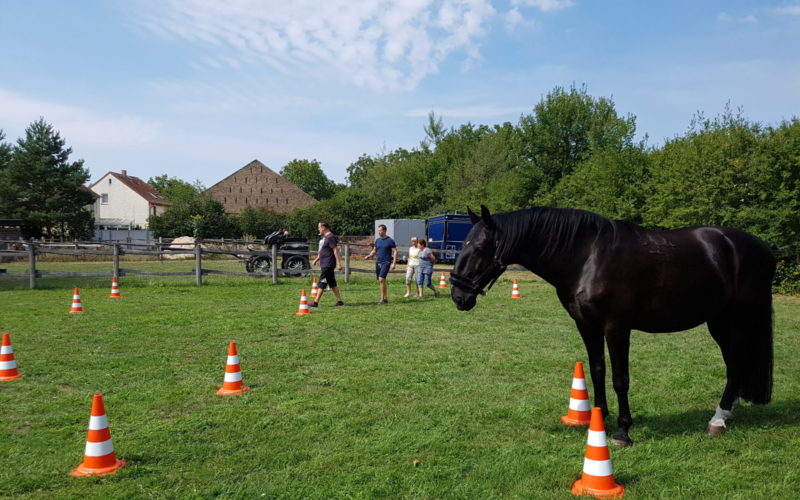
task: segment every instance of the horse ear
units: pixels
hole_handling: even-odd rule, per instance
[[[480,216],[479,216],[472,211],[469,207],[467,207],[467,211],[471,221],[473,225],[477,223],[480,219]]]
[[[494,225],[491,214],[490,214],[489,210],[485,205],[481,205],[481,217],[484,221],[485,225],[490,228],[494,228]]]

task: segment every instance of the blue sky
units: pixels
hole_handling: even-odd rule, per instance
[[[84,159],[94,181],[111,169],[146,179],[161,173],[210,186],[257,157],[276,172],[291,159],[318,159],[329,178],[343,183],[347,166],[363,154],[375,155],[400,147],[415,148],[423,138],[427,112],[433,109],[446,125],[514,123],[555,86],[585,85],[590,95],[613,97],[618,113],[636,115],[638,135],[648,134],[652,145],[685,132],[696,110],[714,117],[729,103],[754,121],[775,125],[800,114],[800,1],[729,1],[447,0],[363,1],[181,0],[4,0],[0,6],[0,127],[10,142],[22,136],[27,125],[41,116],[61,132],[76,159]]]

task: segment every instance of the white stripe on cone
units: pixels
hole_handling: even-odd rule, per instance
[[[607,447],[607,439],[605,431],[597,431],[589,430],[588,433],[587,444],[591,446],[598,447]]]
[[[10,345],[6,346],[4,346],[0,347],[0,354],[13,354],[13,347]]]
[[[242,376],[241,371],[233,373],[230,373],[226,372],[224,378],[224,382],[236,382],[241,381],[243,377]]]
[[[576,399],[570,398],[569,403],[569,409],[580,411],[587,411],[587,412],[591,411],[590,405],[588,400],[584,399]]]
[[[13,369],[17,367],[15,360],[11,360],[13,361],[6,361],[0,362],[0,370],[8,370]]]
[[[114,452],[112,441],[111,439],[101,442],[91,442],[87,441],[84,454],[86,456],[95,457],[104,456]]]
[[[109,426],[106,414],[100,416],[90,416],[89,425],[89,430],[101,430],[106,428]]]
[[[600,477],[613,475],[611,461],[609,460],[598,461],[587,458],[584,459],[583,473],[590,475]]]
[[[573,378],[572,387],[572,389],[582,390],[586,390],[587,389],[585,379],[583,378]]]
[[[230,355],[228,356],[227,357],[227,365],[237,365],[239,364],[239,360],[238,355]]]

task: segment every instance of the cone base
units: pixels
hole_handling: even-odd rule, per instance
[[[110,297],[108,298],[122,298],[122,296],[120,295],[116,295],[112,294],[108,296]]]
[[[573,484],[571,490],[572,494],[577,496],[582,495],[590,495],[597,498],[620,497],[620,498],[624,496],[624,486],[615,483],[615,485],[608,489],[598,489],[589,487],[584,484],[583,479],[578,479]]]
[[[72,314],[79,314],[85,312],[82,310],[70,310],[69,313]]]
[[[216,395],[238,395],[246,393],[250,390],[250,386],[245,386],[239,389],[230,389],[220,388],[216,393]]]
[[[561,416],[561,420],[564,425],[571,426],[582,426],[589,425],[590,421],[588,418],[584,420],[582,419],[576,419],[571,417],[567,415],[568,416]]]
[[[298,315],[310,315],[310,312],[306,310],[302,311],[304,312],[299,311],[295,314]]]
[[[17,375],[7,376],[0,376],[0,381],[9,381],[14,380],[20,378],[24,377],[23,376],[22,374],[15,374]]]
[[[521,299],[521,296],[512,296],[511,299]]]
[[[74,477],[82,477],[94,475],[103,475],[114,474],[118,469],[123,467],[126,463],[125,461],[117,459],[114,465],[98,468],[92,468],[86,467],[82,464],[72,471],[71,475]]]

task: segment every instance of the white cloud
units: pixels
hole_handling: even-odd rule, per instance
[[[551,12],[567,8],[573,6],[574,2],[571,0],[512,0],[512,5],[517,6],[524,6],[537,8],[543,12]]]
[[[29,124],[42,117],[56,128],[69,147],[77,144],[111,146],[139,146],[155,140],[161,133],[162,125],[134,116],[102,116],[92,111],[80,107],[39,100],[0,89],[0,121],[6,128],[7,140],[16,140],[17,136],[21,137]],[[12,137],[12,132],[17,135]]]
[[[800,4],[795,6],[789,6],[771,9],[771,13],[772,12],[779,15],[800,16]]]
[[[453,53],[464,51],[467,59],[476,60],[480,58],[475,41],[485,34],[488,23],[496,13],[489,0],[433,0],[373,1],[331,0],[324,2],[305,0],[286,2],[282,0],[169,0],[147,14],[136,13],[137,22],[159,36],[172,36],[200,45],[208,52],[204,60],[193,63],[195,67],[212,68],[217,65],[234,68],[238,65],[268,65],[280,72],[300,78],[313,78],[323,81],[335,81],[368,89],[388,91],[414,89],[426,76],[437,72],[440,63]]]
[[[504,19],[505,23],[505,27],[508,32],[513,32],[517,26],[521,24],[525,21],[518,8],[515,7],[505,14]]]
[[[740,17],[736,17],[729,14],[725,12],[721,12],[717,17],[718,21],[725,23],[755,24],[758,23],[758,19],[753,15],[749,15]]]
[[[516,114],[517,115],[522,114],[522,110],[518,107],[499,106],[492,104],[481,104],[457,108],[435,109],[434,112],[439,117],[465,119],[482,119]],[[406,112],[404,116],[413,117],[427,117],[431,110],[429,109],[413,109]]]

